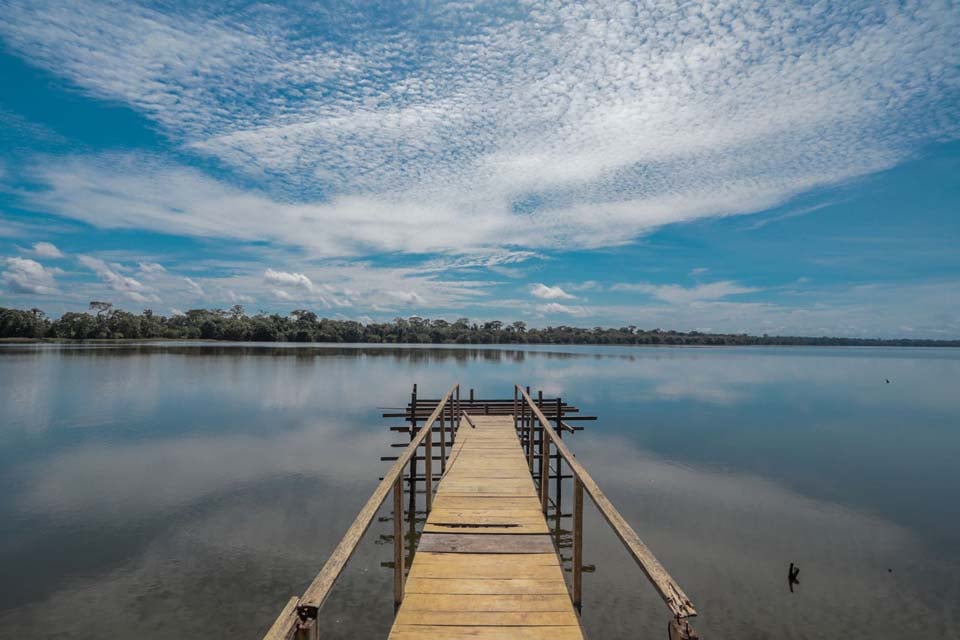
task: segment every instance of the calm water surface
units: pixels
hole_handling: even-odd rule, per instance
[[[703,638],[960,638],[960,350],[808,348],[595,348],[449,349],[167,344],[93,347],[0,346],[0,637],[259,638],[287,598],[308,585],[388,466],[378,460],[395,440],[378,414],[407,400],[412,382],[434,398],[454,380],[482,395],[511,396],[513,381],[523,381],[601,418],[567,442],[702,612],[697,625]],[[583,621],[591,638],[665,638],[666,609],[595,512],[587,513],[585,559],[597,569],[585,575]],[[375,522],[321,614],[326,638],[385,638],[392,618],[391,545],[383,540],[392,525]],[[802,567],[796,594],[787,590],[786,573],[790,560]]]

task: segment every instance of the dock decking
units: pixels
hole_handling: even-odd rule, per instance
[[[530,471],[511,416],[473,416],[460,427],[445,473],[442,477],[405,585],[405,595],[389,637],[393,640],[473,638],[484,639],[531,639],[580,640],[583,636]]]

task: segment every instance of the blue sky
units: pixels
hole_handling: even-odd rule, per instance
[[[409,315],[524,320],[531,324],[628,325],[689,330],[860,336],[960,337],[960,9],[952,2],[836,2],[780,4],[723,0],[686,6],[632,2],[284,3],[115,3],[80,0],[68,3],[0,1],[0,306],[40,307],[54,314],[83,308],[93,299],[164,313],[241,303],[250,311],[310,308],[330,317],[380,320]]]

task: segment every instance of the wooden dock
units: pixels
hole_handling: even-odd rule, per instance
[[[304,595],[290,598],[264,640],[317,640],[319,610],[354,550],[389,495],[393,494],[393,584],[396,613],[389,640],[514,640],[578,640],[585,637],[580,624],[583,560],[583,496],[586,492],[671,611],[667,632],[669,640],[697,640],[688,619],[697,614],[691,602],[564,444],[562,434],[578,431],[566,421],[591,419],[558,398],[531,397],[529,390],[515,385],[513,399],[462,399],[456,384],[439,400],[418,400],[416,386],[405,412],[384,415],[408,419],[410,441],[401,454],[383,458],[395,461]],[[572,578],[568,587],[559,552],[562,518],[571,518]],[[572,514],[562,513],[562,479],[573,479]],[[418,482],[424,482],[423,495],[427,517],[421,531],[416,531]],[[405,509],[404,485],[409,485],[409,508]],[[556,526],[547,524],[551,508]],[[441,455],[433,455],[437,438]],[[422,461],[422,477],[416,470]]]
[[[458,433],[446,471],[439,485],[406,582],[404,597],[389,637],[393,640],[473,638],[494,640],[500,638],[574,640],[583,637],[535,486],[511,416],[475,416]]]

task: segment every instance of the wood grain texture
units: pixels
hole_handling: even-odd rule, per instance
[[[390,636],[393,640],[516,639],[582,640],[583,636],[535,486],[511,416],[470,415],[471,428],[460,430],[427,520],[404,589],[404,601],[397,614]]]

